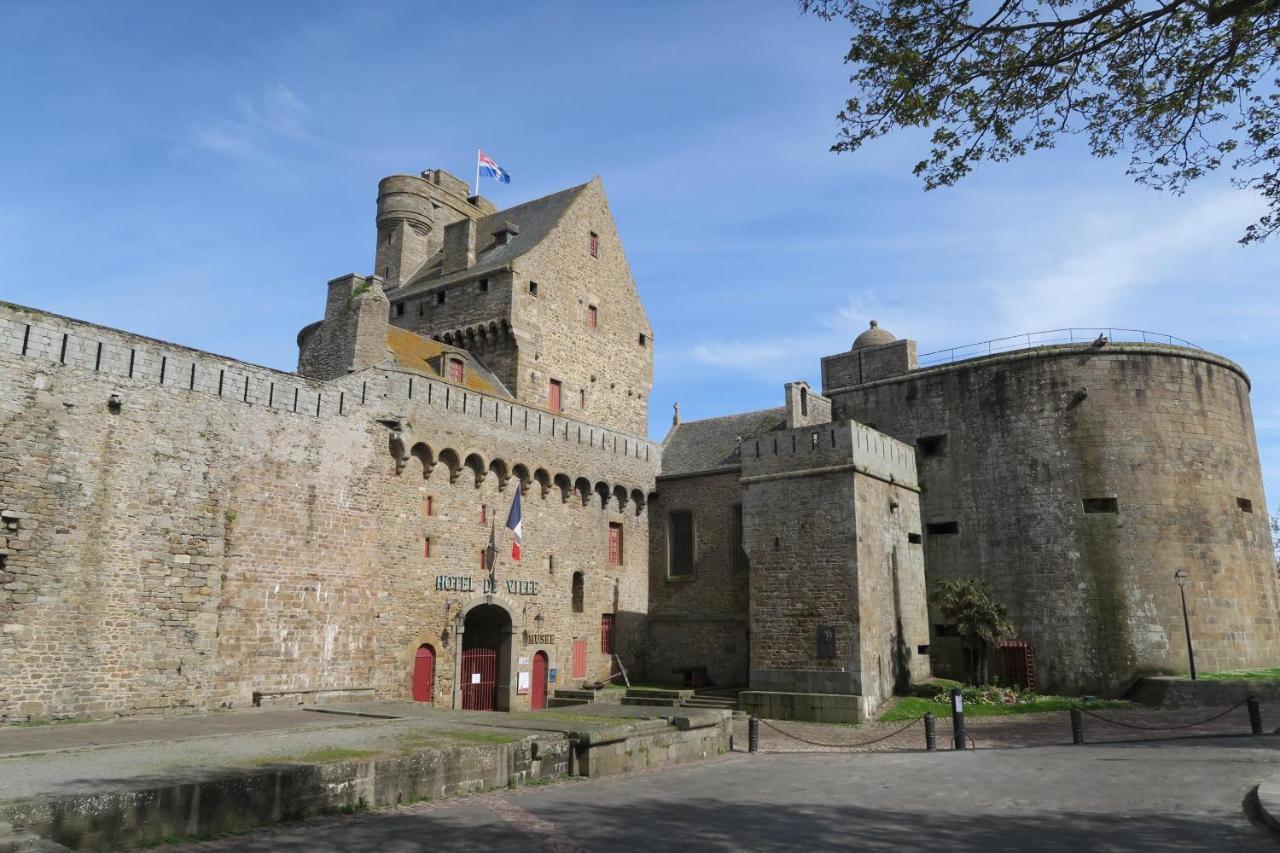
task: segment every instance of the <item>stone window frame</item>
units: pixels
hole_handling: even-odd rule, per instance
[[[698,528],[697,515],[693,508],[676,507],[666,510],[664,520],[665,556],[665,573],[667,582],[684,583],[696,580],[697,574],[698,552]],[[690,523],[690,565],[688,574],[672,574],[674,539],[672,532],[672,517],[681,513],[688,514]]]
[[[625,551],[625,527],[621,521],[610,521],[606,530],[606,564],[611,566],[620,567],[624,565]],[[613,533],[616,529],[617,533],[617,544],[616,553],[613,545]]]
[[[739,573],[749,571],[750,567],[750,559],[745,549],[744,544],[743,503],[740,501],[730,505],[729,546],[730,564],[733,571]]]
[[[598,258],[599,254],[599,233],[590,230],[589,235],[589,250],[591,257]]]
[[[598,330],[599,322],[599,315],[598,306],[594,304],[588,304],[587,309],[587,327],[590,331],[594,331]]]

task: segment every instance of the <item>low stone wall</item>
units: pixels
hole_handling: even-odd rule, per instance
[[[743,691],[739,696],[739,708],[752,716],[768,719],[805,721],[829,723],[859,723],[868,717],[863,696],[845,694],[799,693],[764,691]]]
[[[571,772],[576,775],[597,776],[612,775],[696,761],[728,752],[731,747],[732,715],[730,711],[702,710],[687,717],[676,716],[666,720],[637,720],[603,730],[572,735],[573,745]]]
[[[1191,680],[1187,678],[1163,677],[1140,678],[1126,696],[1129,700],[1142,704],[1160,708],[1195,707],[1227,707],[1235,704],[1250,696],[1254,696],[1264,703],[1280,703],[1280,681],[1250,680],[1229,681],[1223,680]]]
[[[560,736],[503,744],[416,752],[409,755],[378,759],[337,761],[323,764],[276,766],[218,773],[202,778],[174,778],[147,787],[17,801],[0,805],[0,818],[20,829],[79,851],[105,851],[157,843],[166,838],[237,832],[264,825],[349,810],[391,806],[569,775],[570,742]]]

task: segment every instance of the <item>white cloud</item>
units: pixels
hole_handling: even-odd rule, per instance
[[[313,138],[308,128],[312,113],[295,91],[283,85],[276,85],[255,96],[240,95],[236,99],[237,107],[235,117],[214,120],[193,129],[189,139],[195,146],[221,155],[240,158],[256,157],[271,143],[282,140],[296,143],[309,141]]]

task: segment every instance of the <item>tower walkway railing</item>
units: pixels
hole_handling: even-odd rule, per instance
[[[1103,339],[1109,343],[1154,343],[1198,349],[1202,348],[1184,339],[1164,333],[1116,327],[1074,327],[1026,333],[938,350],[920,355],[918,359],[919,367],[935,366],[983,356],[1047,346],[1070,344],[1089,344]]]

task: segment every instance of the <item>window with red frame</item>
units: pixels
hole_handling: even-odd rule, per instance
[[[464,365],[462,359],[452,358],[449,361],[449,380],[458,383],[462,383],[464,379]]]
[[[588,327],[593,330],[598,327],[598,313],[597,306],[593,305],[588,305]]]
[[[623,561],[623,527],[621,523],[612,521],[609,525],[608,536],[608,563],[612,565],[621,566]]]
[[[590,232],[589,243],[589,250],[592,257],[598,257],[599,245],[599,235],[595,232]]]
[[[614,614],[603,614],[601,618],[601,652],[607,654],[613,654]]]

